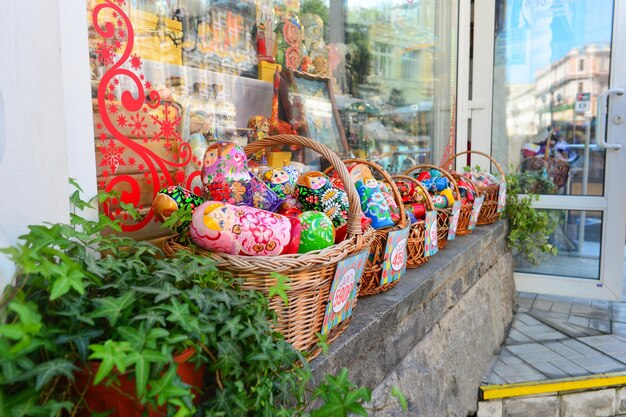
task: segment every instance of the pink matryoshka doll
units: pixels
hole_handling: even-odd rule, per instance
[[[208,201],[197,207],[193,213],[189,233],[194,243],[207,250],[235,255],[268,256],[297,253],[300,242],[301,227],[300,222],[296,217],[290,218],[274,213],[252,207],[238,206],[216,201]]]

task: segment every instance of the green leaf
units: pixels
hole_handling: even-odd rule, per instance
[[[270,287],[268,297],[271,298],[275,296],[279,296],[287,307],[289,303],[288,297],[286,292],[290,290],[288,283],[290,281],[289,277],[274,272],[269,275],[276,280],[276,284]]]
[[[72,288],[80,294],[84,294],[84,287],[83,280],[86,276],[79,268],[71,268],[71,266],[66,263],[59,264],[60,270],[60,277],[56,278],[51,288],[50,299],[52,301],[69,292]]]
[[[327,334],[322,334],[318,332],[314,333],[318,339],[318,342],[315,344],[322,349],[322,354],[326,354],[329,348],[329,344],[327,340],[328,336]]]
[[[396,398],[404,412],[408,412],[408,404],[405,396],[396,385],[392,387],[391,395],[395,398]]]
[[[93,384],[96,385],[109,375],[115,366],[120,373],[125,374],[128,363],[128,352],[132,351],[132,348],[128,342],[117,342],[112,340],[108,340],[102,345],[90,345],[90,349],[94,352],[89,357],[89,359],[102,361],[96,374]]]
[[[99,299],[94,299],[93,303],[98,306],[95,311],[90,314],[90,318],[98,318],[103,317],[107,319],[112,327],[115,325],[125,310],[131,308],[135,299],[135,291],[129,291],[119,297],[107,297]]]
[[[136,390],[138,397],[142,398],[146,392],[148,380],[150,373],[150,363],[149,359],[142,355],[135,353],[137,357],[133,361],[135,368]]]
[[[63,359],[54,359],[49,361],[42,363],[35,369],[37,377],[35,389],[39,391],[53,378],[61,375],[66,377],[73,382],[74,378],[74,372],[79,370],[74,364],[67,360]]]
[[[68,180],[70,185],[71,185],[78,190],[77,191],[83,192],[83,190],[80,186],[75,178],[71,178],[71,176]]]

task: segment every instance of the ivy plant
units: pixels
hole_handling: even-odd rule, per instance
[[[209,259],[182,251],[173,257],[166,257],[159,248],[147,242],[138,242],[111,232],[120,231],[120,224],[103,215],[93,222],[72,212],[70,223],[31,226],[18,245],[4,250],[19,267],[14,283],[6,288],[0,303],[0,416],[50,416],[73,415],[88,410],[84,397],[85,388],[73,385],[77,374],[90,368],[89,363],[97,363],[91,384],[105,384],[116,387],[122,374],[134,381],[136,400],[152,408],[165,407],[169,416],[347,416],[351,413],[364,415],[363,403],[370,399],[370,390],[349,383],[345,369],[336,377],[329,376],[310,395],[306,387],[311,375],[305,358],[271,327],[276,319],[265,296],[258,292],[243,290],[238,279],[218,271]],[[194,391],[179,378],[174,357],[189,348],[195,353],[191,360],[209,374],[198,402]],[[91,205],[81,200],[79,190],[70,197],[75,208],[84,209]],[[322,405],[313,410],[305,409],[310,398],[321,399]],[[283,280],[281,287],[272,290],[279,297],[289,284]]]
[[[513,254],[533,265],[538,263],[544,256],[557,254],[557,249],[551,242],[551,237],[554,232],[557,222],[555,218],[556,213],[534,209],[531,203],[539,198],[538,193],[551,193],[556,190],[551,180],[540,172],[531,171],[519,173],[511,172],[507,175],[507,193],[505,213],[509,221],[508,245],[512,249]]]

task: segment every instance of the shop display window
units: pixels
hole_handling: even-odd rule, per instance
[[[119,195],[106,201],[102,209],[111,216],[127,216],[123,203],[137,206],[142,218],[125,220],[125,230],[140,239],[162,235],[149,207],[156,193],[167,185],[180,185],[201,194],[199,170],[205,150],[213,140],[228,141],[244,145],[255,138],[277,132],[296,132],[325,144],[343,157],[360,157],[375,161],[394,174],[420,163],[438,163],[453,153],[455,142],[456,96],[456,37],[458,0],[243,0],[87,0],[98,185],[101,191],[116,191]],[[322,167],[323,162],[304,151],[287,148],[268,163],[282,163],[287,160],[313,169]]]

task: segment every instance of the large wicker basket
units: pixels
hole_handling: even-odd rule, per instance
[[[374,232],[375,236],[370,248],[370,256],[366,262],[359,289],[359,296],[373,295],[393,288],[400,280],[380,285],[381,276],[385,259],[385,250],[389,233],[393,231],[403,229],[409,226],[406,213],[403,206],[400,194],[391,177],[381,166],[375,163],[364,159],[355,158],[342,160],[346,165],[353,164],[364,164],[371,168],[382,177],[383,181],[388,183],[399,209],[399,221],[393,226],[375,230]],[[329,172],[333,169],[330,168],[325,171]],[[344,184],[347,190],[349,184]]]
[[[477,225],[484,225],[491,224],[500,219],[501,213],[497,212],[499,195],[500,183],[484,186],[474,183],[478,193],[484,195],[484,200],[477,221]],[[443,165],[446,166],[454,159],[459,156],[465,154],[478,154],[490,160],[497,169],[501,178],[501,182],[506,182],[506,176],[504,171],[500,165],[494,158],[487,154],[479,151],[471,150],[464,151],[450,157]]]
[[[254,257],[233,255],[211,252],[195,247],[181,245],[174,237],[164,243],[164,251],[170,255],[179,250],[187,250],[209,257],[214,260],[218,269],[229,272],[243,280],[245,289],[257,290],[267,294],[277,281],[271,274],[278,273],[288,277],[287,306],[278,296],[269,299],[270,307],[276,312],[278,320],[275,329],[279,332],[297,349],[304,351],[313,351],[318,340],[315,333],[321,331],[331,287],[338,262],[355,253],[368,249],[374,237],[372,229],[362,232],[360,221],[361,215],[360,200],[347,169],[339,157],[325,146],[306,138],[295,135],[276,135],[252,143],[245,148],[245,152],[249,156],[263,149],[279,145],[297,145],[309,148],[319,153],[330,162],[346,185],[349,207],[346,239],[342,242],[322,250],[299,254]],[[340,323],[328,336],[328,341],[332,341],[348,327],[349,319]]]
[[[438,215],[438,248],[443,249],[447,246],[450,218],[452,210],[451,208],[436,208]],[[415,173],[418,173],[424,170],[433,169],[440,171],[445,178],[447,178],[452,188],[453,195],[456,201],[461,201],[461,195],[454,177],[446,170],[440,167],[434,165],[424,164],[417,165],[405,171],[404,175],[410,176]],[[458,226],[462,219],[466,218],[467,221],[463,220],[466,231],[471,213],[472,205],[467,203],[461,206],[459,217],[459,223],[457,223],[457,235],[458,233]]]
[[[412,269],[420,266],[429,261],[430,256],[424,256],[425,248],[425,220],[419,220],[411,225],[407,246],[407,268]],[[396,181],[406,181],[414,183],[416,187],[422,190],[428,211],[432,211],[434,207],[428,192],[418,180],[406,175],[394,175],[392,178]],[[438,215],[438,223],[437,227],[439,240],[439,212]],[[446,226],[446,235],[448,230]]]

